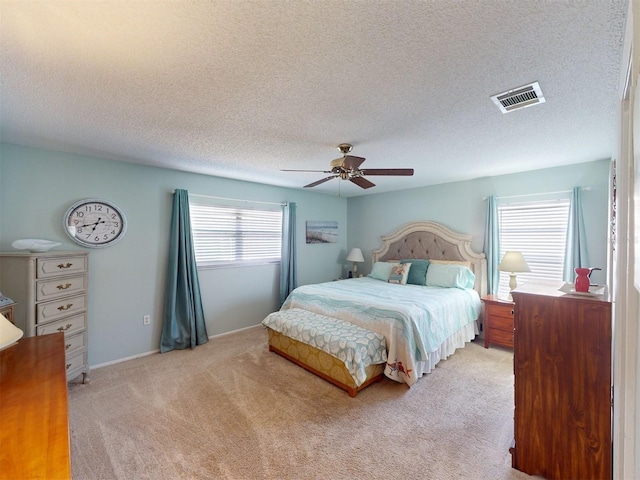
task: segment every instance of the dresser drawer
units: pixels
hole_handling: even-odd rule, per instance
[[[486,310],[487,314],[493,318],[498,317],[509,319],[513,320],[514,314],[513,305],[499,305],[493,304],[486,306]]]
[[[56,301],[37,304],[36,324],[41,324],[63,318],[73,314],[76,314],[86,309],[86,295],[79,295],[81,296],[69,297]]]
[[[495,329],[503,330],[513,332],[514,327],[514,323],[513,316],[499,316],[494,314],[490,314],[489,319],[490,328]]]
[[[65,336],[65,351],[67,355],[71,355],[76,351],[81,349],[87,345],[86,338],[86,331],[75,335]]]
[[[36,261],[36,277],[39,279],[62,275],[67,275],[79,273],[83,273],[87,271],[87,256],[80,256],[66,257],[62,257],[46,258],[38,258]]]
[[[510,331],[508,330],[502,330],[491,328],[485,334],[487,338],[488,343],[499,345],[510,348],[513,348],[514,342],[514,334],[513,327]]]
[[[44,301],[82,292],[86,292],[86,275],[79,275],[73,276],[59,278],[37,282],[36,299],[38,301]]]
[[[87,351],[82,351],[75,354],[66,356],[65,365],[67,373],[67,380],[71,380],[73,378],[78,375],[79,371],[86,369],[87,357]]]
[[[86,328],[86,313],[69,317],[53,322],[37,326],[37,335],[43,335],[60,332],[64,332],[67,337]]]

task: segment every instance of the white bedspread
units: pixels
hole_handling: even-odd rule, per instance
[[[425,369],[424,363],[429,361],[435,352],[437,359],[450,354],[451,347],[446,342],[459,331],[473,331],[481,309],[481,302],[476,290],[392,284],[366,277],[303,286],[293,290],[281,309],[299,308],[348,321],[384,335],[387,341],[388,359],[384,374],[391,379],[411,385],[430,368]]]

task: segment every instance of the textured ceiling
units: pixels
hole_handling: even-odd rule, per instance
[[[618,82],[627,1],[604,0],[360,1],[311,0],[103,1],[0,1],[0,137],[1,141],[295,188],[327,176],[321,173],[279,172],[283,169],[327,170],[331,160],[340,156],[337,145],[345,141],[354,145],[352,154],[368,158],[361,168],[415,168],[414,177],[368,177],[378,186],[365,191],[348,182],[331,180],[313,190],[347,196],[381,192],[610,158],[614,151]],[[489,96],[535,81],[539,81],[547,103],[502,115]]]

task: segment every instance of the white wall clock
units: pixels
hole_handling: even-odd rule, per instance
[[[124,236],[127,226],[126,216],[122,210],[111,202],[94,198],[79,200],[69,207],[63,218],[63,227],[68,236],[77,243],[83,246],[93,248],[103,248],[114,244]]]

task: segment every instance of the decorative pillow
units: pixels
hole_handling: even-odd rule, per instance
[[[389,277],[388,282],[403,285],[407,283],[407,278],[409,274],[410,269],[412,265],[411,263],[402,263],[400,264],[393,264]]]
[[[430,263],[433,264],[461,265],[471,269],[471,261],[447,260],[443,260],[429,259]]]
[[[385,262],[375,262],[369,277],[387,282],[389,278],[392,267],[396,264]]]
[[[474,288],[475,276],[470,269],[462,265],[446,264],[440,264],[431,262],[426,273],[426,285],[451,288],[470,289]]]
[[[410,263],[411,265],[407,279],[407,284],[426,285],[426,277],[427,269],[429,265],[429,260],[421,259],[405,259],[400,262],[401,264]]]

